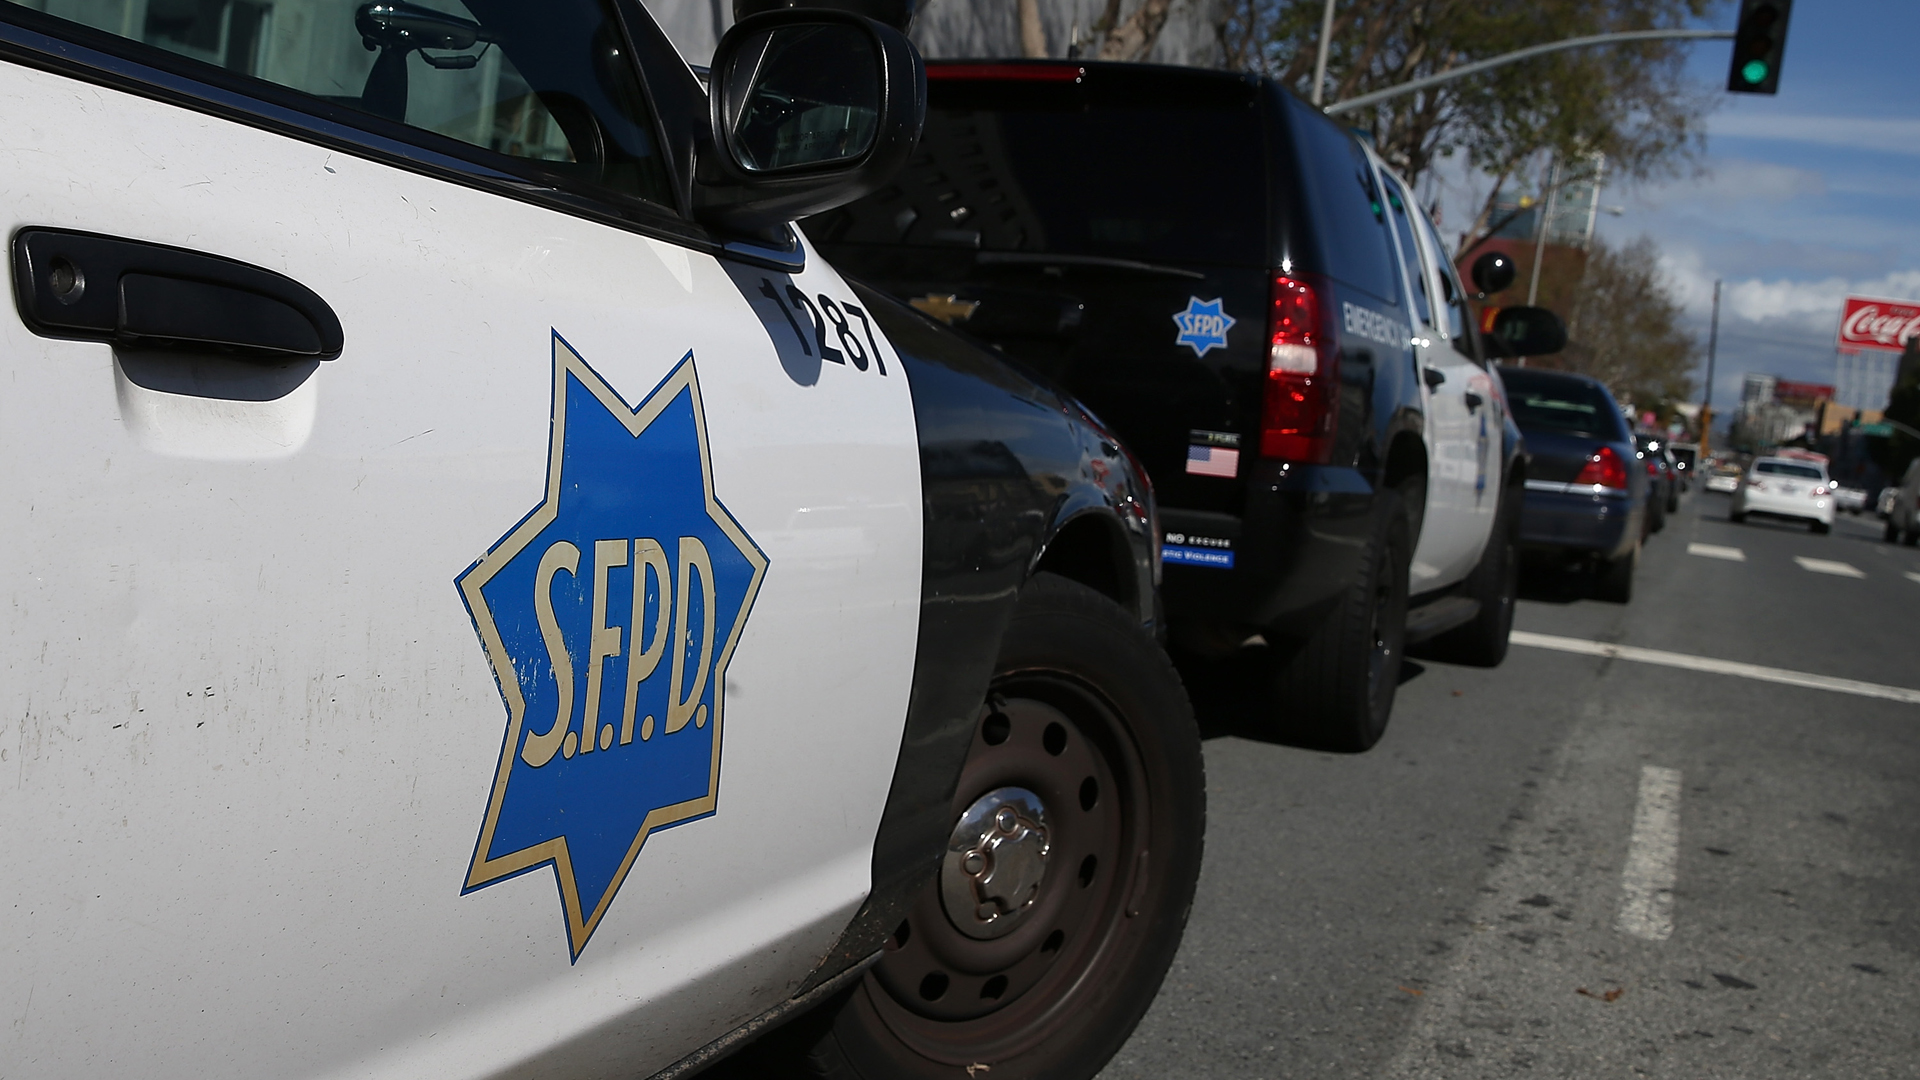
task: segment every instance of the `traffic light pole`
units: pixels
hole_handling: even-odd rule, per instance
[[[1736,36],[1735,31],[1670,29],[1619,32],[1580,37],[1529,47],[1335,103],[1325,107],[1324,112],[1332,117],[1481,72],[1542,55],[1592,46],[1651,40],[1733,40]]]
[[[1711,405],[1717,347],[1717,333],[1721,299],[1722,280],[1716,279],[1714,286],[1706,378],[1700,417],[1699,460],[1703,462],[1711,452],[1711,428],[1713,416]]]

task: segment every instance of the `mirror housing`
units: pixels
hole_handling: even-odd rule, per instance
[[[1492,309],[1490,329],[1484,336],[1488,353],[1503,358],[1549,355],[1562,351],[1567,345],[1567,329],[1558,315],[1544,308],[1517,306]]]
[[[1488,252],[1475,259],[1470,272],[1480,299],[1508,288],[1516,278],[1516,267],[1511,258],[1502,252]]]
[[[927,92],[924,62],[905,34],[863,15],[827,9],[778,8],[743,19],[727,32],[716,51],[708,82],[712,141],[702,147],[695,177],[695,215],[711,225],[746,234],[765,234],[793,220],[851,202],[880,187],[905,163],[917,144],[925,120]]]

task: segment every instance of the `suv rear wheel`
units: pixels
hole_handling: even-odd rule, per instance
[[[1181,939],[1198,875],[1204,831],[1204,775],[1198,731],[1184,690],[1167,656],[1121,607],[1084,585],[1043,572],[1025,587],[1003,643],[997,673],[953,801],[954,832],[937,878],[915,901],[878,962],[855,986],[771,1041],[798,1045],[808,1074],[834,1080],[948,1078],[989,1065],[994,1079],[1093,1077],[1126,1040],[1156,994]]]
[[[1358,752],[1371,748],[1385,732],[1396,693],[1404,653],[1411,541],[1403,494],[1386,488],[1379,493],[1373,529],[1361,563],[1362,571],[1335,609],[1279,667],[1272,684],[1272,696],[1266,711],[1286,728],[1297,728],[1308,740],[1335,750]]]

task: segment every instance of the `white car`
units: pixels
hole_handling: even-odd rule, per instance
[[[1831,529],[1835,513],[1832,485],[1823,466],[1810,461],[1773,457],[1757,459],[1735,488],[1728,516],[1735,523],[1743,522],[1751,513],[1806,521],[1816,533],[1827,533]]]
[[[1869,493],[1863,489],[1839,485],[1835,485],[1833,492],[1836,508],[1856,515],[1865,512],[1869,501]]]

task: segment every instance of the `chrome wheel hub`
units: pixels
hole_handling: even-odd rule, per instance
[[[962,814],[951,835],[940,876],[941,899],[947,916],[964,935],[983,940],[998,938],[1014,930],[1039,895],[1050,847],[1045,809],[1039,797],[1027,789],[1009,786],[996,789],[980,797]]]

